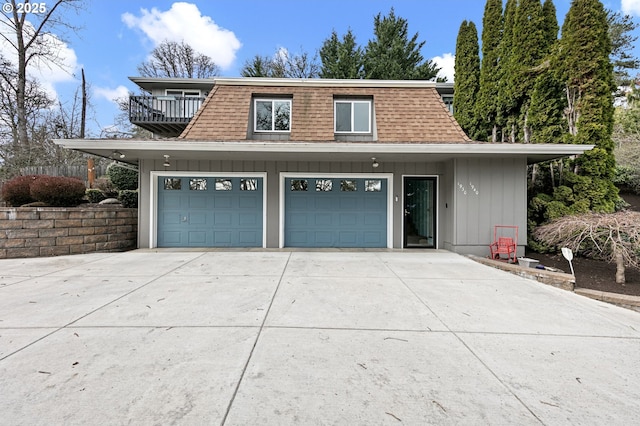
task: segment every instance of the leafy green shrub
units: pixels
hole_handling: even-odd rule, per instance
[[[71,207],[76,206],[81,203],[85,194],[85,186],[84,182],[78,179],[74,178],[51,176],[42,176],[31,183],[30,188],[31,195],[35,200],[43,202],[50,206],[59,207]]]
[[[41,175],[28,175],[26,176],[19,176],[8,181],[4,185],[2,191],[2,199],[10,206],[17,207],[37,201],[31,196],[30,189],[31,184],[41,177]]]
[[[117,163],[113,163],[107,167],[107,175],[109,179],[113,184],[117,190],[136,190],[138,187],[138,171],[127,168],[121,167]]]
[[[621,191],[630,192],[637,194],[640,194],[640,170],[635,169],[629,166],[617,166],[613,182]]]
[[[118,196],[118,198],[122,204],[124,208],[138,208],[138,190],[120,190]]]
[[[103,192],[99,189],[87,189],[86,192],[86,196],[87,200],[91,203],[98,203],[103,200],[107,198]]]
[[[95,188],[100,190],[107,198],[112,198],[117,197],[118,191],[113,184],[109,179],[105,177],[100,178],[96,179],[94,184]]]

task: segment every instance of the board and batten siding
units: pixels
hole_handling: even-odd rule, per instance
[[[527,170],[525,159],[505,158],[493,159],[454,159],[453,193],[454,197],[454,220],[452,250],[457,252],[487,256],[489,252],[488,246],[493,239],[494,225],[517,225],[519,230],[518,255],[524,255],[524,247],[527,241],[526,205],[527,199],[526,174]]]

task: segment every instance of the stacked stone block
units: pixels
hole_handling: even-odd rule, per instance
[[[124,251],[137,248],[137,209],[128,209],[112,207],[106,208],[42,208],[0,208],[0,259],[7,258],[40,257],[96,252]]]

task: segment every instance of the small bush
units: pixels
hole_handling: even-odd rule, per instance
[[[37,201],[31,196],[30,189],[31,184],[41,177],[41,175],[28,175],[26,176],[19,176],[6,182],[3,187],[2,192],[2,199],[10,206],[17,207]]]
[[[85,193],[85,184],[80,180],[74,178],[47,176],[42,176],[33,182],[30,187],[31,196],[36,200],[43,202],[50,206],[59,207],[71,207],[76,206],[81,203]]]
[[[105,177],[100,178],[96,179],[94,184],[95,188],[100,190],[104,194],[106,198],[114,198],[118,196],[118,191],[113,184],[109,179]]]
[[[124,208],[138,208],[138,190],[123,190],[119,191],[118,198]]]
[[[86,196],[87,200],[91,203],[98,203],[103,200],[107,198],[103,192],[99,189],[87,189],[86,192]]]
[[[136,190],[138,187],[138,171],[122,167],[115,163],[112,163],[107,169],[107,175],[109,179],[113,184],[117,190]]]

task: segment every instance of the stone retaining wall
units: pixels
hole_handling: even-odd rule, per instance
[[[120,207],[82,208],[52,208],[42,207],[26,208],[0,208],[0,259],[7,258],[39,257],[97,252],[123,251],[137,248],[137,209],[127,209]]]

